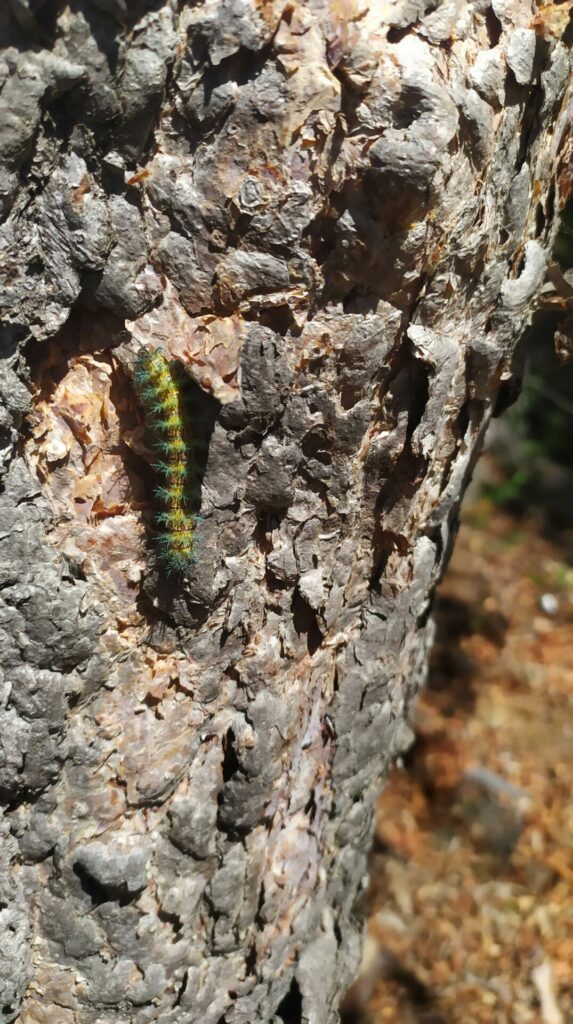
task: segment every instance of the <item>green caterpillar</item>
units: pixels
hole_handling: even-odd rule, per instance
[[[161,457],[154,467],[163,482],[155,493],[162,507],[157,517],[159,558],[169,573],[182,574],[194,560],[194,535],[197,518],[190,510],[190,489],[193,466],[191,433],[185,407],[187,377],[179,360],[170,360],[159,350],[141,349],[135,360],[133,375],[134,388],[146,415],[146,420],[155,437],[155,447]]]

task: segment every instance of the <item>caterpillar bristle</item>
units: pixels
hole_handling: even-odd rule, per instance
[[[175,488],[164,486],[160,486],[154,489],[154,497],[160,502],[169,508],[172,502],[178,503],[183,499],[179,487]]]
[[[185,392],[189,379],[182,365],[176,360],[170,360],[160,350],[142,349],[137,355],[133,372],[134,387],[146,415],[147,424],[155,435],[155,448],[161,456],[153,468],[162,479],[162,483],[153,493],[162,507],[155,520],[162,527],[157,536],[158,557],[168,573],[182,574],[194,560],[194,530],[200,519],[189,511],[190,497],[186,489],[193,471],[187,399]]]
[[[160,534],[158,538],[159,546],[164,550],[171,552],[175,552],[190,551],[193,539],[190,530],[175,536],[171,531],[169,534]]]
[[[182,457],[177,453],[177,458],[171,463],[164,461],[160,461],[154,464],[153,465],[153,469],[157,472],[167,477],[171,476],[175,476],[180,478],[188,476],[188,468],[185,461],[177,461]]]
[[[153,425],[154,429],[163,432],[168,433],[179,431],[181,424],[180,418],[170,418],[172,417],[164,419],[157,419],[153,421]]]
[[[176,529],[176,528],[186,524],[186,520],[187,518],[185,514],[182,510],[177,510],[173,512],[162,512],[157,514],[156,518],[157,524],[168,526],[170,530]]]
[[[182,454],[186,452],[187,448],[185,441],[181,438],[172,439],[168,438],[164,440],[157,440],[155,446],[158,451],[167,455]]]

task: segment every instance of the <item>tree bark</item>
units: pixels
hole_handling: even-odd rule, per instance
[[[0,628],[5,679],[1,693],[0,788],[5,805],[0,873],[0,1021],[28,1024],[295,1024],[332,1024],[359,959],[362,924],[356,899],[365,882],[375,800],[388,765],[409,742],[408,714],[423,678],[432,635],[431,602],[455,533],[459,504],[492,412],[515,392],[511,362],[544,277],[558,210],[570,185],[561,163],[570,146],[568,4],[339,0],[204,0],[193,5],[175,0],[11,0],[0,15],[3,41],[1,138],[4,265]],[[154,544],[150,443],[129,375],[139,345],[163,349],[190,373],[201,513],[194,564],[181,579],[162,572]]]

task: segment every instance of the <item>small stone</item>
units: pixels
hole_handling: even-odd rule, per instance
[[[556,596],[550,593],[544,593],[539,600],[539,605],[542,611],[547,615],[555,615],[559,607],[559,602]]]

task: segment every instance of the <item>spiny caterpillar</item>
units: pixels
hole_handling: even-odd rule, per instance
[[[154,468],[161,478],[162,484],[155,493],[162,507],[157,519],[160,529],[158,533],[159,558],[169,572],[181,574],[193,562],[194,530],[197,520],[190,510],[190,489],[192,469],[192,446],[186,410],[186,374],[178,360],[170,360],[159,350],[141,349],[136,357],[133,374],[134,388],[146,415],[146,420],[155,437],[155,447],[161,456]]]

